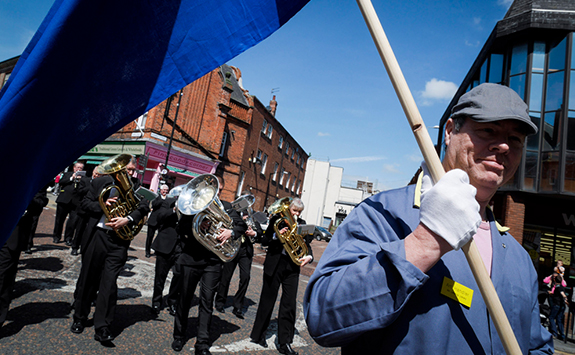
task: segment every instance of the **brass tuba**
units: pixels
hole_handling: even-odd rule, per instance
[[[283,246],[287,254],[297,266],[303,264],[298,260],[308,255],[308,248],[302,236],[297,234],[298,227],[297,222],[292,215],[289,209],[292,199],[291,197],[285,197],[274,202],[268,209],[269,215],[279,215],[280,217],[273,225],[275,232]],[[279,226],[280,222],[285,222],[288,226],[289,230],[285,234],[281,234]]]
[[[140,199],[134,191],[129,175],[127,174],[126,167],[132,159],[132,155],[126,154],[121,154],[112,157],[102,162],[97,168],[98,173],[104,175],[109,175],[115,180],[114,184],[103,189],[99,196],[99,203],[109,222],[113,217],[126,217],[138,208],[140,203]],[[132,241],[142,228],[145,222],[145,218],[142,218],[137,224],[127,225],[115,231],[121,239]],[[113,196],[109,196],[111,193],[118,197],[117,201],[110,206],[106,205],[106,200]]]
[[[255,223],[252,216],[253,211],[251,207],[255,202],[255,197],[250,194],[246,194],[239,197],[231,203],[234,210],[241,214],[243,213],[247,213],[247,218],[245,221],[249,228],[250,226],[254,231],[256,230]],[[253,243],[255,242],[254,237],[250,237],[251,242]]]
[[[231,261],[236,255],[239,249],[241,243],[240,239],[234,240],[231,238],[221,244],[216,238],[219,234],[220,228],[233,229],[233,222],[230,216],[226,212],[222,204],[217,195],[219,190],[219,183],[215,175],[209,174],[203,174],[193,179],[184,187],[180,193],[176,204],[178,213],[185,215],[195,215],[192,224],[192,232],[197,241],[225,262]]]

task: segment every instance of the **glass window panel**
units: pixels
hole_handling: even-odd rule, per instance
[[[529,107],[530,111],[541,111],[542,98],[543,86],[543,74],[532,73],[531,78],[530,92]]]
[[[489,82],[494,83],[500,83],[502,82],[503,66],[503,62],[504,56],[501,54],[491,54],[490,60],[489,75]]]
[[[575,35],[573,35],[572,38],[572,47],[571,64],[571,68],[574,69],[575,69]]]
[[[559,150],[560,146],[561,130],[561,111],[545,113],[543,125],[543,151],[554,151]]]
[[[510,80],[509,87],[518,93],[520,97],[524,100],[525,100],[525,74],[521,74],[523,75],[519,75],[511,77]]]
[[[570,72],[570,78],[569,99],[569,109],[571,110],[575,110],[575,70]]]
[[[575,152],[566,152],[566,159],[564,181],[564,191],[571,192],[575,192]]]
[[[535,42],[534,44],[532,62],[532,71],[535,72],[539,73],[543,73],[545,65],[545,43],[543,42]]]
[[[567,142],[566,144],[567,150],[571,150],[575,151],[575,112],[571,111],[568,114],[568,123]]]
[[[564,39],[552,48],[549,53],[549,67],[548,72],[551,73],[555,71],[565,69],[566,53],[566,39]]]
[[[524,181],[524,185],[523,189],[527,191],[535,191],[535,185],[537,169],[537,161],[538,153],[533,151],[527,151],[526,154],[525,166]]]
[[[559,155],[558,151],[553,153],[541,153],[541,172],[540,187],[540,191],[558,191],[558,182],[559,160]]]
[[[517,169],[517,170],[512,178],[501,187],[504,189],[514,189],[514,190],[518,189],[519,175],[519,169]]]
[[[537,134],[528,136],[527,139],[526,146],[528,150],[533,150],[538,151],[539,149],[539,140],[541,128],[540,127],[540,113],[538,113],[530,112],[530,117],[531,119],[539,129],[538,133]]]
[[[480,70],[480,79],[479,77],[480,83],[482,83],[486,82],[487,78],[487,72],[488,60],[485,60]]]
[[[527,44],[523,44],[513,47],[511,60],[510,75],[518,74],[526,72],[527,64],[527,53],[528,51]]]
[[[564,72],[555,72],[547,76],[546,100],[545,103],[545,111],[551,111],[558,110],[562,108],[563,100],[563,90],[564,76]]]

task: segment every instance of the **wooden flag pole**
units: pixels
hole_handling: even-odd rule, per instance
[[[428,168],[433,181],[438,181],[445,173],[443,167],[411,93],[377,15],[370,0],[357,0],[358,4],[391,80]],[[469,243],[462,247],[492,319],[507,354],[512,355],[520,355],[521,351],[504,310],[482,260],[476,245],[472,238]]]

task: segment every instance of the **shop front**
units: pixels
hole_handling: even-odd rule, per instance
[[[173,147],[170,151],[168,156],[168,148],[150,141],[143,140],[126,142],[114,141],[107,141],[101,143],[77,159],[86,162],[87,170],[92,171],[94,167],[109,157],[119,154],[130,154],[135,156],[138,160],[138,175],[143,185],[153,191],[158,191],[160,185],[165,183],[172,187],[184,184],[200,174],[210,173],[214,173],[219,163],[219,161],[187,151]],[[164,166],[166,162],[166,155],[168,158],[167,166]]]

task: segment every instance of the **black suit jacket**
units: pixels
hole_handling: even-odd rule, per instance
[[[178,222],[178,217],[174,209],[176,198],[166,198],[164,201],[162,198],[163,207],[157,211],[156,216],[158,225],[160,225],[159,231],[151,246],[157,252],[165,254],[170,254],[173,250],[178,240],[178,233],[176,229]]]
[[[158,214],[162,208],[166,208],[169,206],[166,201],[167,199],[168,198],[164,199],[160,196],[159,196],[152,201],[152,211],[147,222],[148,226],[155,227],[159,226],[157,219]]]
[[[74,173],[75,172],[66,172],[62,177],[59,183],[60,187],[60,191],[56,201],[58,203],[68,204],[71,203],[77,207],[81,200],[81,196],[78,196],[77,189],[81,180],[85,178],[85,177],[75,180],[77,179],[70,180]]]
[[[108,175],[107,175],[93,179],[88,192],[80,204],[82,208],[89,217],[84,236],[82,239],[82,250],[86,250],[88,245],[94,234],[98,223],[104,213],[100,206],[99,199],[100,193],[108,186],[114,184],[115,179]],[[138,208],[129,214],[129,215],[134,221],[129,223],[137,223],[149,213],[149,201],[144,198],[140,201]],[[139,179],[131,178],[134,191],[140,186]]]
[[[264,273],[269,276],[273,275],[283,252],[284,248],[279,238],[273,239],[275,232],[274,225],[280,217],[279,215],[274,215],[270,220],[261,244],[265,246],[268,246],[266,258],[264,264]],[[308,248],[308,254],[313,256],[313,254],[310,243],[310,238],[304,238],[304,241]],[[299,266],[292,262],[291,265],[293,271],[299,272]],[[307,223],[303,219],[298,218],[296,222],[300,225]],[[288,225],[283,221],[279,226],[280,229]]]
[[[179,264],[186,265],[204,265],[216,263],[221,261],[213,252],[207,249],[201,244],[196,239],[193,235],[192,228],[192,222],[195,215],[189,216],[183,215],[178,224],[178,232],[184,242],[183,252],[178,261]],[[240,238],[244,234],[247,229],[247,226],[238,212],[234,210],[229,202],[225,201],[221,201],[227,214],[233,219],[233,225],[234,239]]]
[[[46,186],[38,192],[37,192],[30,202],[24,214],[20,219],[16,227],[6,242],[5,247],[13,251],[21,251],[25,249],[27,245],[32,224],[32,216],[41,214],[43,207],[48,204],[48,199],[46,195],[46,190],[47,186]]]

